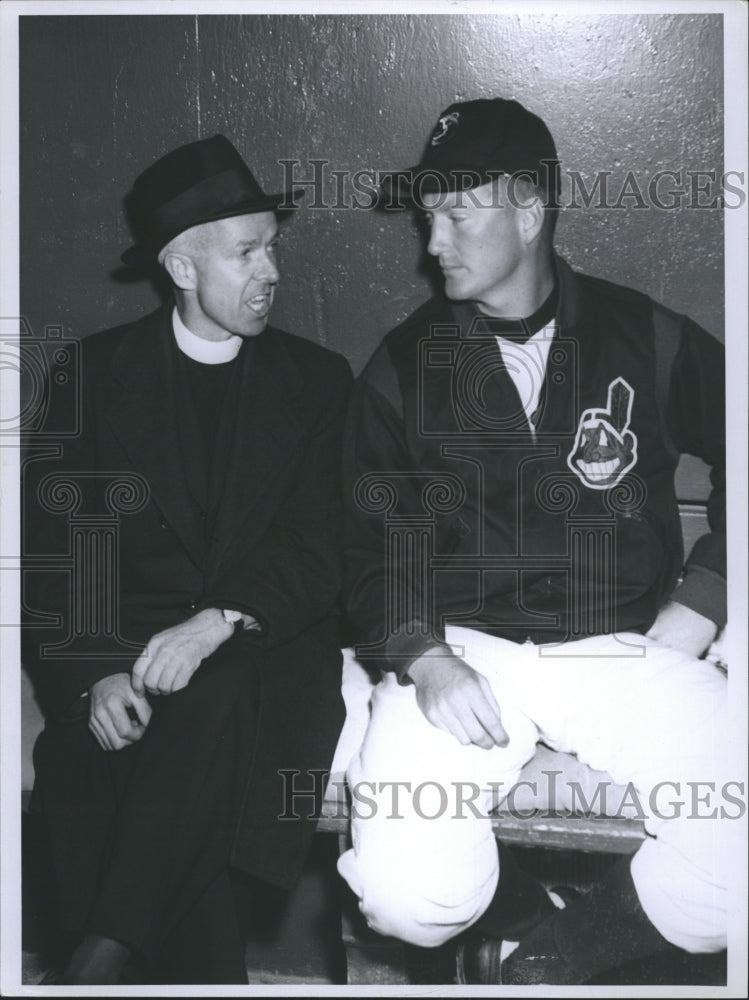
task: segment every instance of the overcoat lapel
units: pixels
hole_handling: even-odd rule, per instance
[[[232,443],[213,521],[212,537],[206,541],[204,517],[189,488],[180,443],[178,423],[182,398],[177,392],[177,360],[171,324],[171,303],[135,327],[123,340],[112,360],[113,373],[123,389],[108,413],[109,423],[136,470],[146,478],[153,499],[197,565],[205,568],[207,578],[214,577],[222,562],[232,556],[232,543],[241,530],[245,542],[253,530],[248,523],[273,486],[277,476],[291,460],[304,426],[293,403],[304,382],[282,339],[271,327],[239,353],[240,370],[236,412],[231,430]]]
[[[180,442],[178,425],[180,407],[176,379],[176,356],[171,323],[171,302],[136,326],[123,340],[112,359],[113,374],[122,386],[122,393],[112,404],[108,417],[111,428],[130,459],[133,469],[142,474],[147,481],[152,498],[197,565],[204,563],[204,525],[201,512],[188,487]]]
[[[258,509],[267,499],[278,475],[292,461],[304,428],[294,403],[303,383],[301,374],[281,339],[272,328],[268,328],[240,353],[241,366],[238,397],[230,452],[222,491],[218,504],[210,546],[208,578],[215,577],[224,561],[232,558],[232,542],[241,532],[244,541],[253,534],[251,519],[255,516],[258,530],[262,530]]]

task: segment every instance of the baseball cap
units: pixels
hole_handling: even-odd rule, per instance
[[[420,194],[470,189],[489,182],[499,174],[524,175],[547,195],[547,204],[555,205],[558,192],[558,158],[554,141],[545,123],[517,101],[494,98],[452,104],[441,113],[428,141],[419,163],[407,170],[384,176],[382,187],[391,196],[396,193],[407,200],[418,201]]]

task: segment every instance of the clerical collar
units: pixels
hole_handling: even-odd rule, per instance
[[[481,324],[482,332],[522,343],[546,327],[554,320],[558,306],[559,296],[558,284],[556,282],[551,292],[538,309],[529,316],[524,318],[505,318],[493,317],[481,314]]]
[[[230,362],[237,357],[243,342],[243,338],[237,335],[231,335],[227,340],[219,341],[209,341],[194,334],[183,323],[175,306],[172,315],[172,323],[176,342],[181,351],[190,358],[201,363],[212,365]]]

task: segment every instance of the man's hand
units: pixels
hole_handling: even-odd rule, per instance
[[[473,744],[489,750],[494,746],[507,746],[509,738],[502,724],[500,710],[486,678],[456,656],[440,655],[441,650],[436,649],[426,653],[411,664],[408,673],[415,685],[417,703],[425,716],[433,725],[453,735],[463,745]]]
[[[698,658],[704,655],[715,638],[718,630],[716,624],[709,619],[687,607],[672,600],[664,605],[651,628],[646,634],[658,642],[671,648],[679,650]]]
[[[153,695],[168,695],[186,687],[200,663],[233,634],[233,626],[226,622],[218,609],[208,608],[183,623],[156,634],[150,641],[134,665],[132,672],[132,686],[136,693],[143,694],[146,690]]]
[[[129,673],[117,673],[103,678],[94,684],[89,690],[90,700],[89,727],[103,750],[119,750],[141,739],[151,716],[151,708],[146,698],[133,690]],[[135,717],[135,721],[128,712],[128,708]]]

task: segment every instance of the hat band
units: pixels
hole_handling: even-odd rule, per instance
[[[237,168],[231,168],[206,178],[153,211],[152,218],[154,229],[164,232],[171,232],[176,228],[184,230],[195,224],[190,219],[199,220],[210,214],[218,213],[248,199],[261,199],[265,196],[259,187],[252,185],[247,173]]]

